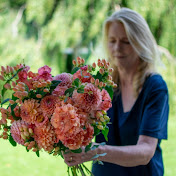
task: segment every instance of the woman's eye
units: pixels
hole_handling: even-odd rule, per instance
[[[122,43],[126,44],[130,44],[129,41],[122,41]]]

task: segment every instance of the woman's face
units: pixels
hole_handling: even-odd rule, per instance
[[[126,34],[125,29],[122,23],[118,22],[114,22],[110,24],[108,32],[108,50],[111,58],[117,60],[117,65],[120,66],[125,66],[129,67],[134,66],[138,63],[139,59],[138,55],[137,54],[129,42]]]

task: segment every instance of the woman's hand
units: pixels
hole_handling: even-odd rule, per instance
[[[93,160],[92,157],[96,155],[96,148],[95,150],[91,150],[87,152],[85,152],[85,147],[80,148],[82,149],[82,152],[80,153],[74,153],[70,151],[66,151],[64,154],[64,152],[62,153],[64,158],[64,162],[69,166],[74,166],[82,163],[85,162]]]

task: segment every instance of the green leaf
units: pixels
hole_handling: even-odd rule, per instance
[[[82,149],[80,148],[76,150],[70,150],[74,153],[81,153],[82,151]]]
[[[99,79],[99,81],[102,81],[102,76],[99,72],[99,70],[96,75],[94,77],[95,79]]]
[[[36,153],[37,156],[40,157],[39,153],[39,149]]]
[[[10,100],[12,99],[8,98],[4,100],[1,104],[2,105],[9,101]]]
[[[106,141],[108,141],[108,137],[109,127],[107,125],[103,131],[102,129],[102,134],[103,134]]]
[[[14,120],[18,120],[22,118],[20,117],[16,117],[15,112],[14,114],[14,109],[17,105],[17,103],[16,103],[12,105],[10,105],[11,109],[11,115],[12,115]]]
[[[101,161],[99,159],[98,162],[97,160],[98,164],[103,165],[105,164]]]
[[[50,90],[52,94],[52,91],[63,81],[57,80],[53,80],[51,83]]]
[[[77,87],[79,87],[80,80],[78,79],[80,78],[76,78],[74,81],[74,85]]]
[[[79,67],[74,67],[71,72],[71,74],[72,74],[76,73],[79,69]]]
[[[110,86],[106,86],[105,89],[109,94],[111,98],[112,101],[113,98],[113,94],[114,92],[112,87]]]
[[[94,150],[100,146],[98,145],[93,145],[91,148],[91,150]]]
[[[95,159],[99,157],[99,154],[97,154],[93,156],[92,159]]]
[[[29,152],[29,151],[26,146],[26,151]]]
[[[17,146],[17,143],[16,143],[10,133],[9,140],[9,142],[13,145],[11,146],[15,146],[13,147]]]
[[[80,88],[78,88],[77,91],[79,93],[84,93],[84,89]]]
[[[85,152],[89,152],[87,151],[91,150],[92,143],[91,143],[85,147]]]
[[[99,156],[104,156],[108,153],[101,153],[103,154],[99,154]]]
[[[76,88],[71,87],[73,88],[68,88],[65,92],[64,94],[67,95],[68,92],[69,96],[72,96],[73,92],[75,89]]]

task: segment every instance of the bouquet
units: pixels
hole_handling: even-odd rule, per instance
[[[82,152],[82,147],[85,146],[85,152],[95,149],[97,145],[92,146],[92,139],[101,132],[107,141],[108,130],[108,124],[110,120],[107,114],[107,110],[112,106],[111,102],[113,95],[113,88],[117,86],[112,80],[110,73],[113,71],[109,66],[109,62],[103,59],[102,60],[98,59],[98,64],[94,63],[91,65],[85,65],[84,59],[78,57],[73,62],[74,67],[73,68],[72,73],[64,73],[54,76],[51,73],[51,68],[46,65],[38,69],[37,73],[30,71],[30,67],[23,64],[19,64],[13,67],[9,66],[1,66],[0,80],[4,82],[0,96],[1,110],[0,131],[0,138],[7,140],[14,146],[18,144],[23,145],[27,151],[34,151],[39,157],[39,152],[43,150],[51,154],[63,157],[61,153],[69,150],[76,153]],[[80,172],[84,176],[86,171],[90,174],[92,174],[83,163],[77,166],[68,167],[68,174],[76,175]],[[96,154],[95,159],[104,154],[97,155]],[[102,162],[97,160],[100,164]]]

